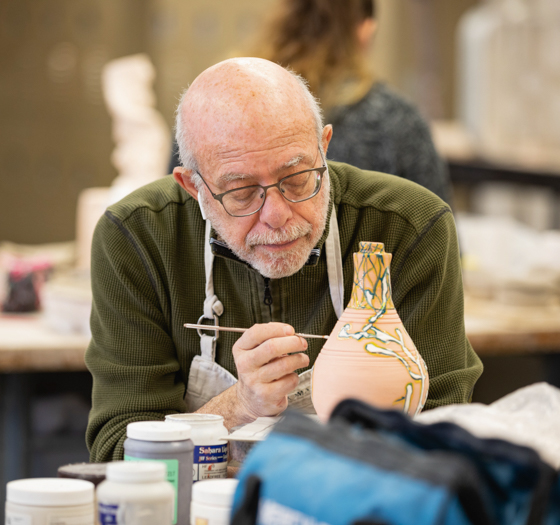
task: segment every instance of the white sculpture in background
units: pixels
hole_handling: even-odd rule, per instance
[[[474,142],[477,153],[491,160],[557,172],[560,168],[560,2],[556,0],[485,0],[464,13],[458,25],[458,53],[459,77],[458,88],[459,116]]]
[[[166,175],[171,151],[171,139],[170,132],[162,116],[155,108],[155,96],[152,86],[155,76],[155,70],[148,56],[143,54],[138,54],[119,58],[107,63],[103,69],[102,80],[104,96],[108,110],[113,120],[113,137],[117,145],[112,154],[112,162],[118,171],[118,175],[110,188],[88,188],[82,191],[78,199],[77,222],[77,267],[83,269],[90,269],[91,245],[95,225],[107,207],[141,186]]]
[[[171,138],[169,129],[163,117],[155,107],[156,103],[153,85],[155,70],[148,56],[144,54],[137,54],[112,60],[105,65],[102,75],[103,93],[108,110],[113,120],[113,135],[116,145],[111,158],[113,164],[119,172],[112,185],[109,198],[111,204],[139,187],[166,175],[171,152]]]

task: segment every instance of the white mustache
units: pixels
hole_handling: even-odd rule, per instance
[[[268,231],[260,233],[251,233],[246,236],[246,243],[249,247],[260,245],[281,244],[285,244],[310,234],[312,231],[312,225],[306,221],[304,224],[298,224],[279,230]]]

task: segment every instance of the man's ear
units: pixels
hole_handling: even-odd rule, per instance
[[[177,183],[194,198],[198,201],[198,191],[195,187],[191,180],[191,171],[181,167],[175,167],[173,171],[173,176]]]
[[[331,140],[333,133],[333,128],[331,124],[327,124],[323,129],[322,138],[322,145],[325,156],[326,156],[329,144]]]

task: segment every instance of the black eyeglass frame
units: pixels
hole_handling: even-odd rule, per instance
[[[267,190],[274,187],[278,188],[281,195],[288,201],[294,203],[300,203],[315,197],[320,192],[322,185],[322,179],[327,168],[325,159],[320,149],[319,152],[323,161],[323,165],[319,167],[303,170],[289,175],[280,179],[277,183],[266,186],[258,185],[251,185],[233,189],[219,194],[214,194],[200,173],[196,170],[195,172],[201,179],[210,192],[213,198],[221,203],[228,215],[235,217],[244,217],[252,215],[259,212],[262,208],[266,200],[266,194]],[[264,192],[264,196],[261,204],[258,209],[250,213],[242,215],[232,215],[227,209],[222,200],[225,195],[234,192],[247,189],[249,188],[261,188]],[[318,186],[315,192],[311,195],[301,200],[294,201],[285,196],[280,186],[283,182],[292,177],[305,173],[317,171],[320,177]]]

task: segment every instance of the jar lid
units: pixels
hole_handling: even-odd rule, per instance
[[[230,479],[209,479],[196,482],[193,486],[192,491],[192,500],[201,503],[209,505],[215,505],[223,507],[230,507],[232,506],[234,494],[238,484],[238,479],[228,478]]]
[[[134,422],[127,425],[127,437],[138,440],[145,441],[166,442],[188,440],[191,435],[191,429],[189,425],[174,423],[170,423],[163,421],[143,421],[139,422]]]
[[[93,503],[94,499],[94,484],[88,481],[76,479],[60,478],[31,478],[12,481],[7,483],[6,498],[8,502],[24,505],[35,506],[55,507],[60,506],[75,506]]]
[[[167,475],[167,468],[165,463],[155,460],[150,460],[146,461],[120,461],[112,462],[107,465],[107,480],[114,482],[127,483],[136,483],[159,482],[165,480]]]
[[[172,423],[187,424],[193,426],[208,425],[217,424],[215,423],[223,424],[224,419],[223,416],[211,414],[183,413],[178,414],[170,414],[165,416],[165,421]]]
[[[57,473],[59,478],[70,478],[87,480],[92,482],[96,486],[106,479],[106,469],[107,463],[75,463],[61,466],[58,468]]]

